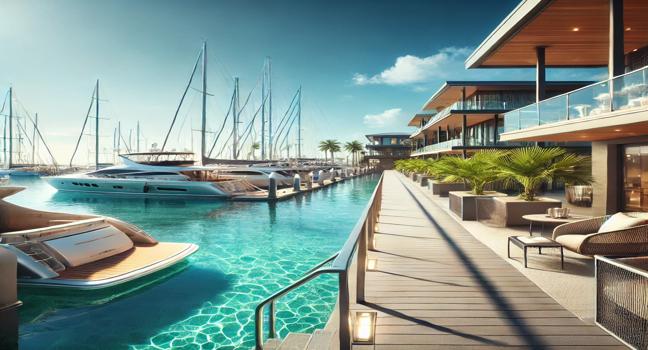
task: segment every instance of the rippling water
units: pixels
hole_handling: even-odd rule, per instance
[[[264,297],[298,278],[315,264],[328,257],[340,248],[373,190],[377,178],[366,177],[351,180],[317,192],[276,204],[91,197],[58,193],[39,179],[12,179],[12,185],[25,185],[28,189],[9,198],[11,202],[39,209],[109,215],[138,225],[161,241],[193,242],[200,246],[200,250],[185,263],[131,283],[101,291],[69,291],[33,288],[21,288],[19,293],[24,305],[20,311],[20,349],[124,349],[228,349],[251,348],[254,344],[254,308]],[[336,277],[324,276],[286,296],[277,304],[279,333],[284,336],[289,332],[309,332],[324,325],[334,305],[336,297]]]

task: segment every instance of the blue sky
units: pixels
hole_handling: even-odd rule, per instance
[[[209,130],[216,130],[221,123],[231,94],[233,76],[241,77],[241,96],[246,96],[257,80],[265,57],[272,56],[275,116],[282,115],[296,89],[303,85],[303,128],[305,153],[313,156],[319,139],[334,138],[344,141],[356,139],[364,142],[364,133],[407,130],[406,121],[445,80],[474,79],[531,80],[533,71],[505,70],[464,71],[463,60],[517,4],[519,0],[445,1],[251,1],[193,1],[3,0],[0,5],[0,90],[3,95],[10,85],[14,87],[17,97],[31,113],[38,112],[45,137],[61,164],[68,161],[87,109],[95,79],[101,79],[102,115],[102,145],[111,148],[113,129],[120,120],[124,136],[140,121],[146,144],[161,143],[203,40],[208,40],[209,78]],[[199,99],[195,90],[191,90],[186,109],[181,112],[181,127],[174,132],[171,142],[174,148],[191,147],[190,129],[199,126]],[[581,78],[582,74],[561,72],[552,78]],[[258,104],[260,97],[256,91],[251,103]],[[241,116],[244,122],[252,117],[250,112]],[[198,136],[194,131],[194,145]]]

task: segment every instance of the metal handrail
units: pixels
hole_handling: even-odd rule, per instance
[[[373,249],[373,236],[381,205],[383,178],[382,174],[369,201],[342,248],[336,253],[327,259],[319,263],[296,281],[274,293],[259,303],[255,309],[255,341],[257,350],[262,350],[264,342],[263,331],[265,307],[269,305],[269,325],[268,338],[276,338],[275,317],[277,299],[317,277],[324,274],[337,274],[339,298],[338,302],[339,318],[339,338],[341,350],[349,350],[351,346],[351,332],[349,322],[349,297],[348,274],[355,253],[358,252],[357,275],[357,302],[364,301],[364,296],[367,249]],[[324,267],[328,262],[332,262],[330,267]]]

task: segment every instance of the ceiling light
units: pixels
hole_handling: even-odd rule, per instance
[[[578,27],[574,27],[572,30],[572,31],[577,32],[581,29]]]
[[[636,48],[632,50],[632,52],[636,52],[639,50]]]
[[[631,27],[628,27],[624,30],[628,31],[631,31]]]
[[[615,132],[619,132],[622,130],[620,129],[614,129]]]

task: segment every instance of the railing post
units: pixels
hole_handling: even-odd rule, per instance
[[[357,256],[356,290],[356,299],[357,303],[361,303],[365,301],[365,280],[367,260],[367,225],[365,220],[365,223],[362,227],[359,241],[358,245]]]
[[[341,271],[339,275],[339,334],[340,350],[351,350],[351,339],[350,320],[349,299],[348,278],[347,271]]]
[[[276,338],[276,324],[275,319],[276,309],[276,305],[275,300],[272,300],[269,305],[269,338]]]
[[[263,350],[263,314],[264,308],[260,306],[256,311],[255,316],[256,317],[255,324],[255,349],[258,350]]]
[[[375,223],[373,219],[374,217],[375,206],[372,203],[372,205],[368,212],[366,220],[368,240],[368,244],[369,250],[375,251],[374,238],[374,234],[375,230],[374,225]]]

